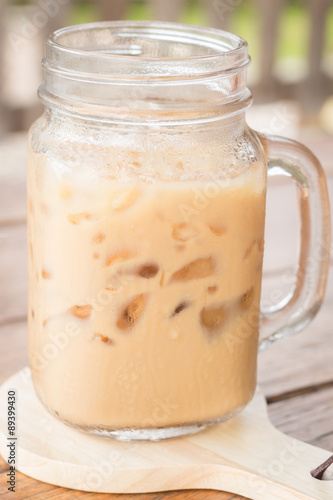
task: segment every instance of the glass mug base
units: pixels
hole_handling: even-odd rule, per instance
[[[235,410],[215,419],[211,419],[187,425],[177,425],[165,427],[133,429],[129,428],[125,429],[111,429],[76,425],[66,422],[66,424],[95,436],[114,439],[120,441],[126,442],[137,441],[157,441],[185,436],[194,434],[214,425],[230,419],[234,416],[242,411],[247,405],[248,403],[241,406]]]
[[[216,417],[199,419],[194,414],[192,418],[187,413],[187,420],[182,419],[182,411],[167,420],[163,418],[155,420],[149,416],[148,409],[146,415],[131,425],[127,417],[127,426],[121,427],[111,423],[114,418],[111,414],[111,408],[109,405],[109,423],[100,424],[96,423],[98,416],[90,417],[91,424],[79,423],[74,415],[63,415],[64,407],[60,408],[59,404],[53,400],[50,400],[50,391],[45,392],[41,391],[36,374],[32,371],[32,377],[36,396],[44,408],[56,419],[69,427],[88,434],[92,435],[124,442],[139,441],[158,441],[191,435],[228,420],[240,413],[251,403],[256,391],[256,382],[255,380],[245,395],[244,393],[231,403],[230,398],[230,393],[222,391],[216,393],[215,403],[219,402],[220,415]],[[212,408],[209,412],[207,404],[205,407],[206,414],[213,413]],[[169,402],[164,400],[161,404],[165,407]],[[234,397],[236,389],[234,386]],[[165,425],[161,424],[164,420]],[[147,423],[150,419],[151,423]]]

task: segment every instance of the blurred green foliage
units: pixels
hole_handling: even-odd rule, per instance
[[[280,34],[277,52],[278,59],[289,57],[302,59],[306,57],[308,50],[308,38],[310,22],[305,0],[289,0],[280,20]],[[259,23],[260,19],[253,4],[250,0],[245,0],[232,12],[230,30],[246,39],[249,44],[250,52],[254,59],[260,50],[258,37]],[[73,9],[68,24],[74,24],[95,21],[99,19],[98,11],[92,0],[80,0]],[[208,25],[208,19],[203,6],[203,2],[198,0],[187,0],[186,6],[179,21],[191,24]],[[126,14],[126,19],[151,20],[152,16],[151,10],[144,0],[132,0]],[[326,53],[333,53],[333,2],[326,22]]]
[[[88,23],[86,22],[92,22],[100,20],[99,17],[97,8],[93,1],[86,1],[82,0],[77,2],[72,9],[67,22],[68,25]]]

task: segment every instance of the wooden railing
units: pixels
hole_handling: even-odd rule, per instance
[[[316,111],[328,95],[333,94],[333,80],[322,67],[323,54],[325,43],[325,26],[328,10],[333,0],[304,0],[304,7],[308,9],[310,24],[307,52],[306,73],[295,77],[292,81],[286,81],[284,77],[275,70],[278,39],[283,32],[279,31],[280,19],[288,0],[201,0],[210,25],[222,29],[229,29],[231,17],[236,9],[245,1],[251,2],[257,11],[260,25],[258,36],[261,49],[256,62],[259,69],[256,80],[249,83],[257,103],[280,99],[294,99],[300,102],[306,111]],[[30,0],[26,6],[16,6],[17,2],[9,0],[0,0],[0,83],[1,87],[0,108],[0,133],[7,130],[18,130],[27,127],[40,110],[35,95],[37,85],[42,76],[40,64],[46,37],[50,32],[66,23],[69,10],[76,0]],[[163,20],[178,21],[187,4],[187,0],[146,0],[150,5],[151,12],[154,19]],[[132,0],[90,0],[98,8],[101,20],[123,19]]]

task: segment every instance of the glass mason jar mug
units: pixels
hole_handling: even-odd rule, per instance
[[[30,365],[37,394],[49,411],[67,423],[87,431],[124,439],[157,439],[185,434],[230,417],[248,404],[255,390],[259,324],[264,338],[261,347],[303,329],[315,315],[323,299],[329,262],[329,208],[325,177],[317,160],[306,148],[292,141],[258,135],[245,124],[245,111],[251,103],[251,95],[246,86],[246,72],[249,60],[246,42],[234,35],[213,29],[158,22],[109,22],[65,28],[54,33],[48,41],[45,62],[46,79],[38,91],[46,111],[30,130],[28,189],[29,263],[29,347]],[[263,254],[267,165],[269,174],[290,176],[298,186],[301,242],[296,283],[292,294],[275,307],[259,312]]]

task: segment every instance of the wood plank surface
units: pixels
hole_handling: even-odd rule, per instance
[[[4,137],[0,142],[0,234],[3,228],[12,224],[23,223],[26,218],[26,183],[27,161],[27,138],[26,134],[19,133]]]
[[[333,305],[333,274],[331,266],[325,300],[321,309],[311,324],[303,331],[286,341],[278,343],[266,351],[259,353],[259,383],[266,396],[270,397],[320,385],[333,381],[333,337],[332,333]],[[272,286],[272,284],[281,282],[281,274],[273,278],[264,278],[264,286]],[[333,420],[333,407],[332,409],[332,422]]]
[[[290,436],[328,450],[333,451],[333,382],[332,386],[327,388],[317,387],[311,392],[294,396],[278,402],[274,402],[269,405],[269,412],[272,423],[282,431]]]
[[[27,342],[27,324],[25,320],[21,322],[8,323],[0,326],[0,354],[1,358],[0,371],[0,384],[12,374],[28,365]]]
[[[27,234],[26,225],[21,224],[3,227],[0,227],[2,234],[2,240],[0,244],[0,256],[1,260],[0,271],[1,295],[0,306],[0,323],[12,322],[26,317],[27,313]]]
[[[259,355],[259,382],[269,400],[269,415],[275,426],[287,434],[324,448],[333,450],[333,336],[331,330],[333,315],[333,272],[329,277],[326,298],[322,308],[315,320],[305,331]],[[26,166],[26,135],[18,134],[0,141],[0,382],[27,364],[26,339],[27,276],[26,271],[26,230],[25,221],[26,213],[25,190]],[[295,262],[297,231],[297,217],[294,212],[295,206],[294,188],[282,182],[273,183],[269,187],[268,198],[264,290],[268,297],[271,290],[278,288],[284,291],[281,279]],[[242,498],[228,493],[200,490],[161,493],[142,495],[108,495],[77,492],[44,484],[18,474],[16,499],[30,498],[41,500],[55,499],[64,500],[73,498],[122,500],[126,498],[133,500],[229,500]],[[320,158],[327,174],[331,200],[333,195],[333,139],[323,134],[304,133],[303,140]],[[6,476],[9,466],[0,458],[0,498],[15,498],[6,488]]]

